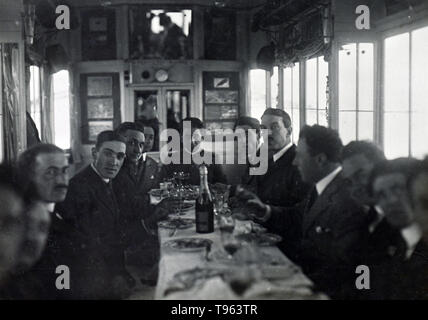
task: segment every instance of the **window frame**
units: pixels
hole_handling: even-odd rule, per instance
[[[423,28],[428,27],[428,19],[426,18],[404,26],[396,26],[382,32],[379,38],[379,54],[378,59],[374,61],[379,63],[380,67],[381,89],[376,91],[379,96],[379,104],[378,108],[379,116],[379,130],[378,141],[383,150],[385,150],[385,73],[386,69],[385,52],[385,42],[388,38],[408,33],[409,35],[409,68],[408,73],[409,79],[408,88],[409,92],[408,103],[408,109],[406,112],[409,126],[408,131],[408,145],[406,157],[413,157],[412,150],[412,72],[412,33],[417,30]]]

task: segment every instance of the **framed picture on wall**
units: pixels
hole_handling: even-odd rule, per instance
[[[103,131],[108,130],[113,130],[113,121],[88,121],[89,140],[95,142],[98,134]]]
[[[112,88],[113,84],[112,81],[112,77],[108,76],[110,77],[88,77],[87,86],[87,90],[88,96],[108,96],[112,95]]]
[[[82,60],[112,60],[116,59],[116,18],[114,9],[108,9],[94,9],[82,11],[82,32],[81,36],[82,46]]]
[[[82,139],[84,144],[91,144],[95,143],[98,133],[105,130],[112,130],[120,124],[120,98],[119,73],[105,73],[101,74],[80,74],[80,98],[82,110]]]
[[[205,11],[204,19],[205,59],[218,60],[236,60],[236,13],[231,11],[215,9],[210,8]]]
[[[239,76],[239,72],[203,72],[203,83],[204,103],[203,108],[204,120],[207,128],[214,131],[220,129],[232,128],[236,120],[239,116],[240,93]]]

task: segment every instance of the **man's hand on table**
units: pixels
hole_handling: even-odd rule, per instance
[[[252,219],[264,222],[270,218],[271,210],[270,206],[262,202],[258,196],[254,193],[246,189],[241,186],[237,186],[235,195],[239,199],[245,202],[247,206],[248,206],[255,210],[250,210],[249,215]]]
[[[155,210],[154,215],[156,218],[156,222],[166,219],[170,213],[174,212],[174,208],[178,207],[180,204],[180,200],[176,199],[169,198],[165,198],[155,206]]]
[[[156,225],[158,222],[166,219],[170,213],[174,212],[174,207],[180,206],[180,202],[178,199],[166,198],[154,206],[154,210],[153,214],[142,220],[143,227],[150,233],[155,233]]]

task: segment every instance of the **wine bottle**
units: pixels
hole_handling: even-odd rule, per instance
[[[214,231],[214,210],[212,198],[209,188],[208,183],[208,171],[206,165],[201,165],[199,169],[200,175],[200,186],[199,195],[196,201],[195,209],[196,231],[198,233],[210,233]]]

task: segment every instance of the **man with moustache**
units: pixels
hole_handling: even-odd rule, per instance
[[[257,195],[264,203],[276,206],[292,206],[303,200],[307,193],[309,188],[302,180],[299,172],[297,168],[293,163],[296,153],[296,147],[291,140],[292,129],[290,116],[284,111],[280,109],[268,108],[263,114],[261,120],[261,129],[268,129],[268,153],[269,159],[267,172],[263,175],[250,177],[249,185],[255,189]]]
[[[24,241],[19,257],[17,266],[8,290],[9,298],[20,299],[50,298],[56,295],[57,291],[55,287],[55,271],[56,267],[68,261],[71,250],[67,241],[67,235],[68,227],[64,222],[62,218],[55,210],[55,204],[63,201],[66,196],[68,185],[68,160],[63,150],[52,144],[37,144],[20,155],[17,165],[17,178],[24,195],[25,207],[25,232]]]
[[[267,172],[263,175],[258,176],[256,175],[249,177],[248,182],[245,188],[254,192],[261,201],[268,205],[288,207],[293,206],[301,202],[307,194],[309,189],[308,185],[302,181],[301,176],[297,168],[293,163],[296,155],[296,147],[291,140],[292,128],[291,123],[291,119],[287,113],[281,109],[267,108],[262,116],[261,129],[268,129],[268,153],[269,159]],[[279,248],[288,256],[292,258],[297,254],[297,245],[295,239],[299,237],[300,232],[299,228],[294,229],[290,228],[287,233],[283,234],[283,241],[279,244]],[[270,228],[270,231],[275,232],[275,228]]]
[[[69,191],[65,200],[60,207],[61,214],[65,221],[73,226],[73,242],[76,249],[76,259],[70,267],[71,287],[73,298],[86,299],[101,299],[122,298],[128,294],[131,287],[135,285],[134,280],[125,270],[124,257],[124,248],[121,235],[121,209],[113,190],[114,179],[121,168],[125,158],[126,144],[124,138],[111,131],[103,131],[97,137],[96,146],[92,149],[94,161],[70,180]]]

